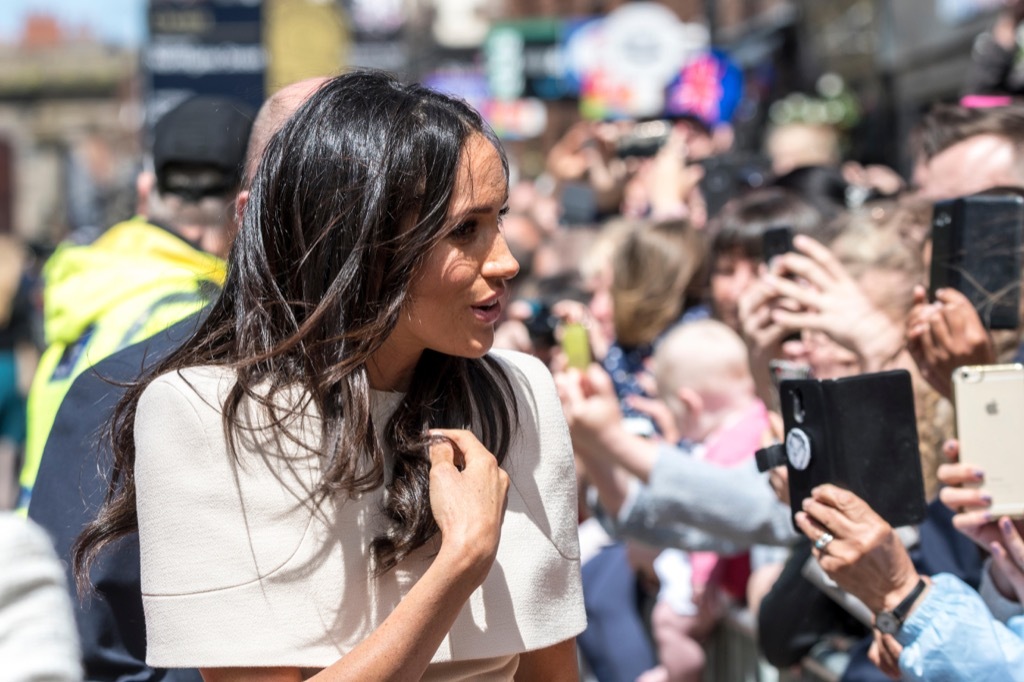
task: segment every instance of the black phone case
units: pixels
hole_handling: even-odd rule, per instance
[[[794,517],[814,487],[827,482],[854,492],[893,527],[920,523],[925,517],[926,505],[910,374],[903,369],[831,380],[786,380],[781,383],[780,395],[786,439],[791,507]],[[800,448],[800,440],[809,445],[809,456],[805,469],[794,465],[793,446]],[[803,432],[805,438],[793,431]]]
[[[793,231],[791,227],[787,226],[775,226],[766,229],[763,234],[762,239],[762,255],[765,263],[770,263],[772,259],[793,250]]]
[[[1019,325],[1021,262],[1021,233],[1024,226],[1024,198],[1014,194],[981,194],[935,203],[932,226],[932,256],[930,278],[930,298],[934,300],[935,291],[946,286],[960,291],[971,301],[985,326],[991,329],[1016,329]]]

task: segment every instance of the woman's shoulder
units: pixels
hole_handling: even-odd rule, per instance
[[[497,360],[504,366],[519,369],[522,371],[533,372],[542,371],[545,373],[550,374],[549,370],[539,359],[532,355],[518,351],[503,349],[492,349],[488,354],[488,356]]]
[[[193,390],[200,391],[235,379],[235,372],[231,368],[213,365],[203,365],[186,367],[166,372],[157,376],[152,380],[151,385],[161,384],[165,386],[186,387],[193,387]]]
[[[209,437],[222,434],[222,421],[223,407],[235,377],[227,368],[197,365],[160,374],[149,382],[138,399],[134,426],[137,440],[144,435],[158,434],[157,441],[151,444],[169,447],[172,443],[188,434],[203,435]],[[163,445],[159,443],[160,438],[169,439]]]
[[[493,350],[488,354],[504,371],[510,382],[519,417],[519,428],[527,431],[536,430],[550,433],[553,428],[556,432],[564,426],[564,420],[553,377],[547,366],[536,357],[516,351],[504,350]]]
[[[236,377],[234,371],[227,367],[206,365],[181,368],[161,374],[154,378],[145,389],[140,400],[140,405],[144,405],[159,395],[161,401],[165,401],[167,395],[177,395],[183,402],[208,404],[212,406],[222,405],[223,401],[234,382]]]
[[[497,361],[506,373],[515,388],[520,389],[536,390],[537,387],[554,387],[553,380],[551,372],[545,364],[537,358],[531,355],[516,351],[500,349],[494,349],[487,356]]]

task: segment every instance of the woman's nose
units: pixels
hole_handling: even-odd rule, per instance
[[[483,268],[483,275],[488,278],[505,279],[512,279],[519,271],[520,267],[518,262],[513,255],[503,235],[498,234],[493,242],[492,247]]]

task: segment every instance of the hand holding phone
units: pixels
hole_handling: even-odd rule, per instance
[[[894,527],[919,523],[925,517],[926,505],[910,374],[903,369],[830,380],[788,380],[781,383],[780,399],[786,435],[783,447],[758,452],[758,466],[764,470],[779,464],[787,464],[793,521],[804,500],[817,485],[831,483],[851,491],[866,502],[880,516]]]
[[[991,496],[992,504],[988,511],[994,516],[1005,515],[1024,519],[1024,459],[1021,455],[1019,443],[1019,423],[1024,414],[1024,365],[1018,364],[970,366],[958,368],[953,375],[957,432],[960,443],[961,461],[983,471],[985,480],[985,492]]]
[[[950,461],[939,466],[937,474],[941,487],[939,493],[941,502],[954,513],[953,526],[983,549],[990,551],[993,543],[1004,543],[1012,533],[998,522],[1001,517],[990,514],[992,499],[988,496],[983,472],[979,471],[977,466],[959,461],[959,441],[951,440],[944,445],[944,453]],[[1024,532],[1024,519],[1017,519],[1012,523],[1016,528],[1014,532]],[[1011,594],[1013,589],[1001,589],[1004,594]],[[995,570],[992,578],[996,578]]]
[[[987,365],[996,363],[996,353],[994,343],[970,300],[956,289],[942,289],[935,293],[936,303],[928,303],[924,288],[918,285],[914,292],[914,305],[908,317],[906,338],[908,350],[928,383],[945,398],[953,400],[952,378],[956,368],[971,365]]]

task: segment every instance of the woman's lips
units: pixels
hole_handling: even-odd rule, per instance
[[[504,295],[506,290],[502,290],[487,298],[472,307],[475,316],[482,322],[486,324],[493,324],[497,322],[501,315],[503,308]]]
[[[495,324],[500,317],[502,310],[501,298],[497,298],[489,304],[483,305],[477,305],[472,307],[475,317],[483,323],[488,324]]]

